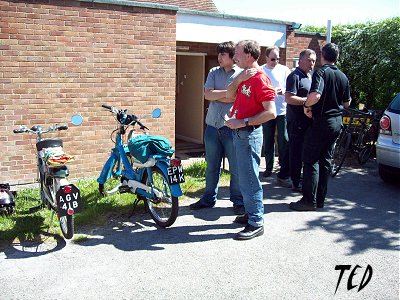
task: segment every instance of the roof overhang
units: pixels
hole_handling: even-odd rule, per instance
[[[198,11],[179,10],[177,16],[176,40],[181,41],[211,43],[219,43],[230,40],[236,42],[247,39],[256,40],[262,46],[271,46],[286,47],[286,28],[293,23],[271,20],[245,17],[221,14],[197,12]]]

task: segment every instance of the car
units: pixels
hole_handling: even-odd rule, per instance
[[[400,177],[400,93],[398,93],[391,102],[383,114],[380,120],[380,129],[376,147],[376,158],[378,165],[378,169],[379,175],[384,182],[392,182],[397,181]]]

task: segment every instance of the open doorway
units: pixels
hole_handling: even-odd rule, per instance
[[[177,53],[176,74],[176,99],[175,122],[176,149],[178,151],[181,145],[185,145],[187,149],[189,144],[193,144],[193,148],[197,148],[202,147],[203,143],[204,127],[204,93],[203,89],[204,83],[204,76],[205,54],[193,53]]]

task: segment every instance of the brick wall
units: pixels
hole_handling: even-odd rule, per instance
[[[21,183],[33,182],[36,177],[34,146],[35,140],[30,135],[13,135],[12,130],[20,125],[31,126],[37,124],[47,126],[55,123],[66,124],[74,113],[81,113],[85,122],[78,128],[69,123],[71,129],[58,134],[64,141],[65,150],[77,158],[70,166],[71,179],[98,175],[112,145],[110,134],[116,124],[111,114],[101,109],[101,103],[126,108],[132,113],[139,115],[158,107],[162,109],[162,118],[157,120],[143,119],[153,133],[165,136],[174,143],[175,125],[176,11],[135,6],[122,6],[70,1],[49,0],[37,1],[0,1],[0,138],[2,155],[0,161],[0,182]]]
[[[320,34],[317,34],[301,32],[287,31],[287,43],[286,54],[287,58],[286,60],[286,64],[289,68],[293,68],[293,58],[298,57],[300,52],[305,49],[309,48],[315,51],[317,56],[316,68],[321,67],[321,53],[320,49],[324,44],[326,39],[325,36],[321,36]]]

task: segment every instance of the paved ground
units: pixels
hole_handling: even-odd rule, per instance
[[[371,162],[365,169],[347,170],[330,181],[326,208],[315,212],[295,213],[288,209],[288,202],[299,199],[299,195],[277,185],[274,178],[264,180],[265,212],[265,235],[249,241],[235,241],[231,237],[242,228],[232,222],[234,218],[229,202],[226,198],[227,188],[220,189],[221,199],[215,208],[191,212],[187,206],[196,199],[183,201],[177,222],[169,229],[157,229],[147,215],[137,214],[129,220],[114,220],[107,226],[95,228],[77,228],[78,233],[90,235],[90,239],[78,243],[50,238],[43,243],[14,244],[0,252],[1,299],[220,299],[399,299],[399,220],[400,186],[383,184],[377,175],[375,163]],[[360,266],[349,283],[358,287],[346,290],[351,271],[346,270],[335,294],[340,271],[335,269],[336,265]],[[372,276],[368,282],[370,271],[363,277],[369,264],[372,269]],[[363,282],[368,284],[360,291],[359,286]]]

